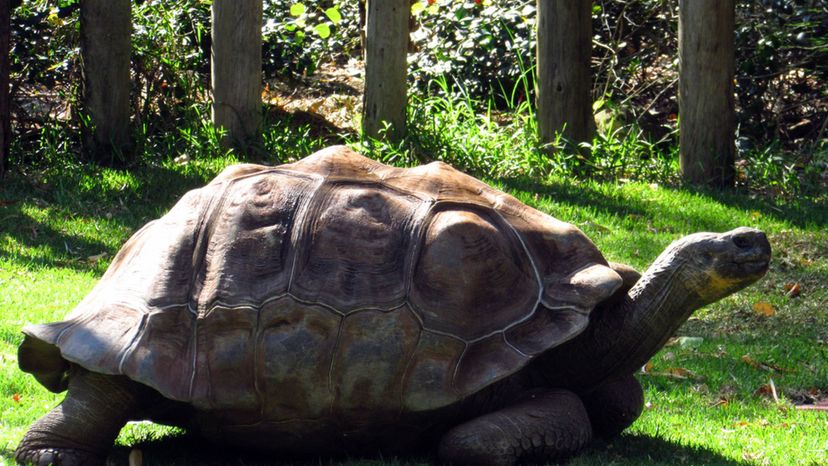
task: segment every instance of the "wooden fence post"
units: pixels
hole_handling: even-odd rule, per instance
[[[11,26],[10,22],[11,16],[11,0],[0,0],[0,181],[4,176],[9,154],[11,131],[10,118],[10,90],[9,86],[10,82],[9,78],[10,74],[10,34]]]
[[[538,129],[540,140],[544,143],[552,142],[561,130],[565,137],[575,143],[591,140],[595,125],[592,111],[590,66],[592,37],[591,10],[592,1],[588,0],[537,0],[537,107]]]
[[[130,118],[130,104],[131,8],[130,0],[82,0],[80,10],[80,39],[83,79],[83,112],[88,119],[83,129],[84,148],[95,160],[106,163],[123,163],[128,159],[131,149],[129,126]]]
[[[734,186],[735,176],[735,123],[733,82],[735,71],[735,0],[679,0],[679,79],[680,139],[680,166],[684,181],[691,184],[699,184],[722,188]]]
[[[227,132],[225,144],[247,151],[261,149],[260,130],[262,115],[262,28],[263,0],[214,0],[212,6],[212,42],[211,65],[213,101],[212,110],[212,122],[218,128],[224,128]]]
[[[383,137],[392,141],[399,140],[405,135],[405,128],[407,93],[407,56],[409,37],[410,0],[367,0],[366,22],[365,67],[365,88],[363,98],[363,130],[366,136],[374,138]],[[390,124],[390,133],[380,134],[386,124]]]

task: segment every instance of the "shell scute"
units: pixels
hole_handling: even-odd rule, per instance
[[[509,374],[513,372],[515,367],[523,367],[531,358],[519,352],[507,343],[502,333],[497,333],[468,345],[462,356],[452,383],[456,386],[461,393],[472,393],[503,378],[503,374]]]
[[[415,212],[420,203],[418,199],[403,195],[377,185],[333,183],[322,188],[309,209],[301,236],[305,239],[298,256],[290,292],[302,300],[325,303],[342,312],[367,307],[387,309],[401,305],[405,299],[405,272]]]
[[[460,399],[463,395],[453,384],[454,373],[459,360],[466,346],[464,342],[456,338],[427,331],[422,331],[418,344],[410,361],[407,366],[403,380],[403,408],[408,411],[426,411],[448,405]]]
[[[339,419],[364,419],[364,408],[369,405],[378,415],[395,416],[401,411],[402,385],[406,363],[412,356],[420,336],[420,326],[411,311],[405,307],[386,312],[374,310],[355,312],[344,319],[339,344],[332,363],[330,385],[335,394],[334,413]]]
[[[195,252],[194,257],[203,261],[197,269],[191,299],[202,310],[217,302],[232,304],[245,303],[260,303],[267,298],[287,292],[293,257],[292,233],[297,226],[296,215],[303,202],[307,202],[319,180],[306,176],[291,176],[275,169],[236,180],[227,187],[222,197],[223,201],[206,224],[203,236],[204,250]]]
[[[187,306],[178,306],[160,311],[152,312],[147,315],[144,329],[138,336],[131,350],[121,364],[120,371],[138,380],[147,380],[148,384],[175,400],[189,400],[189,388],[193,372],[194,352],[193,329],[195,321]]]
[[[219,305],[212,309],[210,313],[196,320],[195,331],[196,363],[190,392],[192,405],[202,409],[236,411],[245,412],[258,412],[260,401],[255,383],[255,361],[257,321],[257,311],[248,307],[228,308]],[[252,418],[246,421],[253,422],[260,419]]]
[[[266,303],[261,311],[257,358],[256,363],[259,387],[263,397],[262,403],[264,419],[317,419],[329,412],[334,398],[328,386],[331,361],[334,356],[340,328],[341,317],[324,307],[300,303],[289,297],[284,297]]]
[[[410,298],[412,304],[421,316],[425,328],[452,334],[468,342],[504,329],[513,323],[528,317],[538,302],[539,286],[531,261],[510,229],[496,215],[484,208],[452,203],[438,204],[429,220],[422,246],[413,274]]]

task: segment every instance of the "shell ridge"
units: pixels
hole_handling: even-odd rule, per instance
[[[419,327],[419,333],[416,346],[415,344],[409,354],[401,376],[399,396],[399,407],[398,416],[402,415],[403,411],[404,411],[407,382],[409,377],[409,373],[413,365],[414,358],[422,342],[422,334],[425,330],[423,327],[423,322],[410,305],[407,305],[408,311],[418,323]]]
[[[514,351],[520,355],[529,359],[533,359],[533,356],[525,353],[513,345],[508,339],[504,330],[501,334],[503,340],[506,345]]]
[[[407,263],[404,278],[404,298],[405,302],[410,303],[410,293],[415,269],[417,264],[417,260],[424,243],[427,229],[427,221],[431,216],[434,207],[436,203],[432,200],[426,200],[415,210],[412,220],[413,225],[410,231],[412,238],[406,258]],[[422,326],[422,321],[416,311],[415,313]]]
[[[292,250],[291,259],[290,273],[286,290],[289,295],[295,278],[296,266],[301,253],[300,243],[304,235],[307,224],[306,218],[310,210],[312,205],[316,200],[322,190],[321,188],[326,184],[326,178],[319,175],[312,176],[317,182],[312,191],[306,198],[302,200],[295,214],[294,225],[299,225],[299,228],[293,228],[291,232],[290,245]]]
[[[534,258],[527,246],[525,240],[520,232],[496,209],[492,209],[500,219],[509,229],[517,239],[530,263],[538,285],[538,298],[533,308],[534,310],[541,301],[543,293],[543,283],[542,278]]]
[[[195,230],[195,237],[191,268],[192,272],[189,285],[190,299],[196,302],[196,311],[201,314],[202,308],[197,297],[193,295],[209,245],[208,237],[210,236],[214,227],[215,218],[219,213],[220,207],[224,205],[230,186],[236,181],[232,179],[221,183],[224,185],[220,195],[212,195],[208,204],[199,214],[198,226]],[[198,287],[200,292],[202,287]]]
[[[346,317],[341,315],[337,331],[336,341],[330,354],[330,359],[327,377],[327,388],[331,398],[329,408],[329,415],[333,415],[335,411],[335,404],[338,398],[333,385],[333,373],[336,359],[336,355],[339,349],[341,342],[344,324]]]
[[[123,367],[128,356],[132,354],[138,341],[144,330],[147,324],[149,314],[147,310],[143,309],[141,320],[137,328],[136,328],[129,344],[122,352],[118,366],[118,372],[122,374],[124,373]]]
[[[265,405],[267,401],[265,394],[260,383],[262,379],[261,370],[259,364],[259,360],[263,336],[261,321],[263,305],[257,307],[256,325],[254,334],[253,355],[253,386],[256,393],[259,409],[259,417],[262,421],[265,417]]]
[[[459,372],[461,366],[470,346],[470,344],[464,341],[465,345],[463,350],[461,354],[455,363],[451,383],[451,388],[457,393],[461,393],[457,386],[457,379]]]
[[[195,318],[193,322],[191,333],[190,342],[192,350],[192,366],[188,394],[188,400],[192,400],[193,398],[195,383],[198,371],[198,340],[197,342],[198,334],[198,327],[199,319]]]

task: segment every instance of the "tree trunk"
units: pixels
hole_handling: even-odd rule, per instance
[[[81,50],[83,77],[83,113],[88,119],[84,125],[84,149],[95,160],[105,163],[125,163],[129,158],[131,148],[129,127],[130,117],[130,102],[131,6],[129,0],[82,0],[80,11]]]
[[[735,48],[734,43],[735,19],[735,0],[679,0],[679,56],[680,86],[679,95],[680,121],[680,161],[682,176],[686,183],[720,187],[733,187],[735,176],[735,151],[734,140],[735,125],[733,80],[735,72]]]
[[[555,140],[556,134],[562,131],[565,138],[574,143],[590,141],[594,130],[594,121],[592,112],[590,63],[591,55],[591,0],[537,0],[537,80],[538,88],[537,95],[538,129],[540,140],[545,143]]]
[[[10,67],[10,36],[11,0],[0,0],[0,181],[4,177],[8,161],[11,135],[10,112],[10,102],[11,98],[9,85]]]
[[[409,24],[410,0],[367,0],[365,60],[365,87],[363,101],[363,130],[366,136],[374,138],[384,138],[393,141],[400,140],[405,134],[405,127],[407,92],[407,56],[409,36]],[[386,124],[390,124],[389,133],[383,133]]]
[[[212,117],[214,125],[227,131],[224,143],[246,152],[261,150],[260,129],[262,117],[262,26],[263,4],[262,0],[214,0],[212,6],[212,52],[211,63],[213,102],[212,109]]]

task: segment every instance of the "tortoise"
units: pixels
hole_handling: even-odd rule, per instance
[[[25,326],[18,365],[54,393],[69,390],[62,403],[32,425],[15,452],[18,463],[72,465],[102,463],[125,422],[143,419],[179,426],[226,445],[271,450],[285,455],[402,454],[434,452],[441,462],[457,464],[506,464],[563,459],[575,454],[596,437],[616,436],[642,413],[643,391],[633,375],[695,310],[751,284],[767,272],[771,250],[764,232],[743,227],[724,233],[695,233],[670,244],[643,276],[629,266],[609,262],[579,229],[538,211],[440,161],[408,169],[388,167],[343,147],[329,147],[295,163],[272,167],[248,164],[229,167],[205,187],[188,192],[167,214],[141,228],[124,245],[92,292],[62,322]]]

